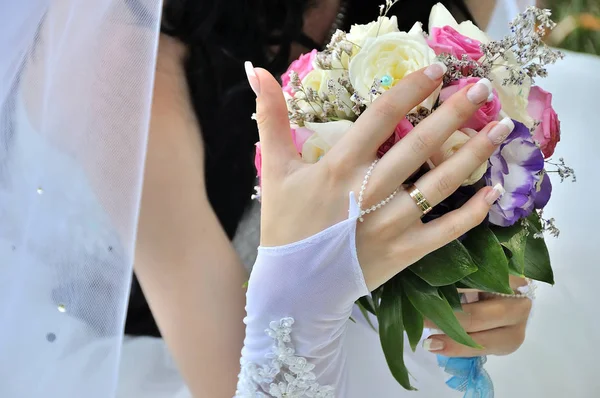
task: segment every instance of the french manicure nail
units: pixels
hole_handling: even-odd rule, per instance
[[[432,328],[433,329],[429,329],[430,333],[433,335],[441,335],[445,333],[441,330]]]
[[[247,78],[250,85],[253,91],[255,92],[256,96],[259,96],[260,92],[260,82],[257,76],[254,68],[252,63],[250,61],[246,61],[244,64],[246,75],[247,73]]]
[[[443,349],[445,345],[443,341],[436,339],[429,338],[423,341],[423,348],[428,351],[438,351]]]
[[[511,118],[505,117],[488,132],[488,136],[494,145],[500,145],[508,136],[513,131],[515,127],[514,123]]]
[[[489,97],[492,92],[492,87],[491,82],[486,78],[481,79],[474,85],[469,89],[467,93],[467,97],[473,104],[478,105],[485,101],[487,101]]]
[[[432,80],[436,81],[437,80],[441,79],[443,77],[447,70],[447,66],[441,62],[437,62],[432,64],[425,69],[423,73]]]
[[[505,189],[503,188],[502,184],[498,183],[493,188],[485,197],[486,202],[491,206],[492,205],[505,193]]]

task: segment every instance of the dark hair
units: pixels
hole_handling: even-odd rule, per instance
[[[242,63],[248,59],[256,66],[264,67],[276,76],[281,75],[288,67],[291,43],[301,40],[304,11],[315,4],[315,0],[166,0],[162,31],[181,40],[188,48],[185,70],[193,106],[201,126],[205,149],[206,187],[211,205],[230,239],[234,236],[238,224],[250,201],[256,174],[253,161],[254,145],[258,138],[255,122],[250,117],[254,110],[254,95],[246,81]],[[472,19],[462,0],[401,0],[392,9],[392,14],[397,16],[401,30],[407,30],[417,21],[427,22],[431,7],[439,1],[461,18]],[[125,333],[137,335],[160,335],[137,281],[134,278]],[[348,0],[344,31],[354,24],[367,23],[376,19],[382,0]]]

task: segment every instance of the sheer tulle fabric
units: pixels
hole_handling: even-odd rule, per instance
[[[0,350],[0,397],[90,397],[107,398],[115,395],[124,319],[132,270],[135,236],[141,189],[161,7],[160,0],[99,0],[92,2],[72,0],[5,2],[0,13]]]

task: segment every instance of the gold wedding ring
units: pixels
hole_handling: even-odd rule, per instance
[[[409,189],[409,193],[410,197],[414,200],[416,205],[421,211],[423,216],[430,212],[432,209],[432,207],[422,193],[416,186],[412,185]]]

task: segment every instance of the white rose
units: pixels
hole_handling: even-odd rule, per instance
[[[338,79],[346,76],[347,72],[340,70],[329,70],[313,69],[302,81],[302,86],[306,91],[309,87],[316,92],[321,98],[327,96],[331,102],[336,99],[343,105],[343,110],[336,109],[336,116],[340,118],[353,118],[355,116],[351,108],[352,103],[350,94],[339,84]],[[318,104],[310,104],[305,101],[300,101],[299,105],[304,112],[315,114],[323,111]],[[328,88],[329,81],[333,82],[333,92]],[[303,94],[299,93],[295,98],[302,98]]]
[[[336,68],[348,69],[350,60],[361,50],[367,40],[378,37],[385,34],[399,31],[396,15],[390,18],[386,17],[380,17],[375,21],[365,25],[353,25],[346,36],[346,40],[352,44],[352,52],[351,56],[344,52],[341,55],[341,59],[334,57],[333,62],[333,67]]]
[[[508,60],[499,59],[495,62],[496,66],[490,71],[490,78],[493,87],[497,92],[502,108],[501,116],[507,116],[524,124],[530,128],[534,122],[528,112],[528,98],[532,83],[530,78],[526,77],[522,85],[502,85],[504,79],[508,78],[510,74],[506,67],[513,68],[520,68],[513,53],[508,53]]]
[[[482,43],[486,43],[490,42],[490,37],[470,21],[465,21],[459,24],[457,22],[450,12],[440,3],[438,3],[432,7],[429,19],[429,31],[431,31],[433,27],[441,28],[445,26],[450,26],[461,34],[465,36],[478,41]]]
[[[435,154],[430,158],[430,165],[438,166],[457,152],[470,138],[467,134],[461,131],[455,131],[445,142]],[[487,170],[488,162],[486,161],[477,168],[462,185],[465,186],[472,185],[479,181],[483,177]]]
[[[353,25],[346,37],[346,39],[361,49],[368,38],[375,38],[391,32],[399,32],[396,15],[390,18],[386,17],[379,17],[378,20],[365,25]]]
[[[302,148],[302,158],[309,163],[315,163],[331,149],[353,125],[353,122],[346,120],[341,120],[337,121],[324,123],[318,123],[306,122],[304,127],[314,132],[314,133],[304,144]]]
[[[370,91],[373,83],[385,76],[391,80],[391,84],[381,89],[389,89],[410,73],[432,64],[435,60],[436,56],[433,50],[428,46],[424,37],[421,24],[417,22],[409,32],[391,32],[373,39],[368,39],[359,53],[350,60],[349,70],[350,80],[354,88],[359,95],[368,101],[371,99]],[[439,89],[421,104],[431,110],[439,94]]]

